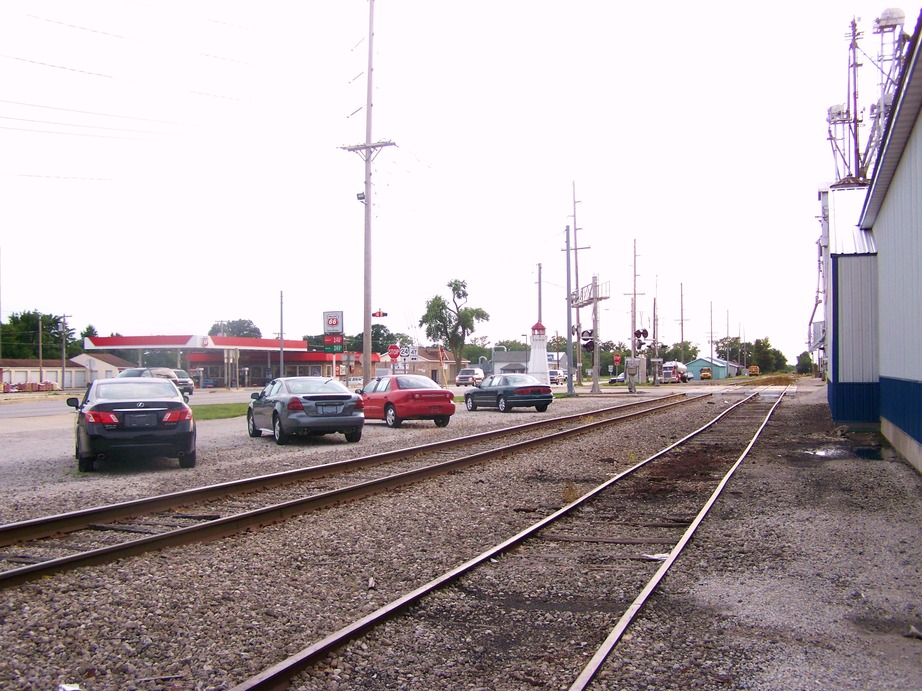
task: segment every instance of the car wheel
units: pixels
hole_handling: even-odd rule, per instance
[[[510,412],[511,408],[508,404],[507,399],[503,396],[499,396],[497,402],[497,406],[500,412]]]
[[[83,457],[78,456],[77,459],[79,472],[92,472],[94,469],[94,463],[95,459],[91,456],[87,456]]]
[[[179,457],[179,464],[181,468],[191,468],[195,467],[196,463],[196,453],[194,450],[193,452],[185,454]]]
[[[385,408],[384,414],[386,423],[388,427],[395,428],[399,427],[403,421],[399,418],[393,405],[388,404]]]
[[[535,406],[537,411],[539,412],[543,412],[547,411],[548,407],[549,407],[548,404],[541,404]]]
[[[262,436],[262,431],[256,426],[254,417],[252,412],[248,412],[247,417],[247,427],[249,436],[255,438]]]
[[[345,433],[345,438],[348,443],[356,443],[360,441],[362,434],[362,429],[358,429]]]
[[[273,418],[273,436],[276,444],[281,445],[287,444],[290,438],[290,435],[284,431],[279,415],[275,414]]]
[[[440,416],[433,419],[436,427],[447,427],[450,420],[450,416]]]
[[[467,410],[471,411],[475,411],[477,409],[477,405],[474,400],[472,396],[465,397],[465,403]]]

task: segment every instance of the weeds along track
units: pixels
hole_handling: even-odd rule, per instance
[[[444,688],[448,679],[454,688],[587,688],[605,667],[607,659],[646,601],[685,547],[736,469],[752,448],[785,392],[756,392],[716,415],[708,424],[587,492],[559,510],[464,563],[238,684],[233,690],[300,688],[399,688],[410,680],[419,688]]]
[[[435,443],[121,503],[29,520],[0,526],[0,588],[87,565],[105,563],[162,548],[216,539],[319,509],[416,482],[508,453],[641,416],[646,416],[699,399],[679,394],[563,417],[559,417]]]

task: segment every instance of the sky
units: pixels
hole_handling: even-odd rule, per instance
[[[608,2],[378,0],[374,3],[372,141],[395,143],[377,150],[372,169],[371,308],[388,314],[373,321],[430,345],[419,322],[431,297],[450,298],[449,280],[466,280],[470,305],[491,315],[470,337],[522,341],[540,318],[550,338],[567,332],[567,293],[599,281],[598,338],[629,343],[636,280],[636,323],[669,344],[685,339],[709,356],[712,338],[767,339],[793,363],[804,350],[817,292],[818,188],[835,181],[835,163],[827,135],[826,108],[847,101],[849,22],[857,19],[867,63],[880,52],[873,21],[887,5],[837,0],[762,3]],[[250,319],[267,338],[322,334],[324,311],[342,311],[347,336],[363,331],[365,207],[355,197],[364,187],[364,160],[343,148],[366,143],[369,0],[239,2],[222,0],[3,0],[0,17],[0,321],[27,310],[65,316],[77,334],[91,324],[100,335],[204,334],[218,321]],[[914,28],[919,6],[904,6],[907,32]],[[874,82],[860,88],[861,103],[873,101]],[[591,309],[582,308],[579,321],[590,328]]]

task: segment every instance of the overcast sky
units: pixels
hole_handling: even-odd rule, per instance
[[[565,227],[573,224],[575,183],[578,262],[571,269],[571,288],[588,285],[595,274],[609,298],[600,304],[600,338],[629,342],[635,242],[638,326],[652,331],[655,299],[661,340],[671,345],[683,335],[708,355],[710,337],[768,338],[793,363],[805,344],[817,289],[818,188],[836,177],[825,121],[827,107],[847,100],[848,24],[856,16],[869,57],[880,51],[873,21],[887,5],[837,0],[762,3],[662,1],[657,3],[604,2],[376,0],[374,21],[373,140],[393,140],[374,160],[372,295],[385,327],[427,341],[418,323],[431,296],[449,297],[448,281],[467,280],[470,304],[491,314],[472,335],[521,340],[540,316],[550,336],[567,331]],[[369,14],[368,0],[282,1],[3,0],[0,14],[0,319],[30,309],[65,316],[78,333],[91,323],[101,335],[203,334],[218,320],[251,319],[267,338],[277,336],[282,314],[286,338],[323,333],[322,312],[343,310],[347,335],[363,329],[364,206],[355,199],[365,183],[362,159],[340,147],[364,143]],[[907,32],[915,27],[919,6],[904,6]],[[870,104],[873,81],[860,94]]]

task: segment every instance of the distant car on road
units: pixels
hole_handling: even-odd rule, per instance
[[[66,404],[78,410],[75,425],[75,454],[80,472],[93,471],[97,460],[129,454],[176,457],[183,468],[195,467],[196,460],[196,431],[192,411],[175,385],[166,378],[129,376],[95,380],[88,386],[82,401],[76,397],[67,398]]]
[[[500,374],[487,376],[482,383],[465,393],[465,403],[468,410],[473,411],[480,407],[496,407],[502,412],[510,412],[515,407],[535,407],[538,412],[545,412],[553,400],[553,395],[550,386],[544,384],[531,375],[523,374]]]
[[[373,379],[360,393],[364,401],[366,419],[383,419],[389,427],[395,428],[400,426],[404,420],[433,420],[437,427],[448,426],[451,416],[455,413],[454,394],[440,386],[428,377],[420,375],[389,375]]]
[[[347,388],[351,390],[361,389],[363,387],[364,383],[363,377],[357,376],[352,376],[347,379],[346,384]]]
[[[177,378],[176,384],[180,391],[186,395],[191,396],[195,390],[194,381],[186,371],[181,369],[173,369],[172,371],[176,374]]]
[[[247,413],[247,429],[250,437],[261,437],[263,430],[271,431],[277,445],[287,444],[293,435],[310,436],[343,433],[347,442],[354,443],[360,441],[364,424],[364,402],[360,396],[350,391],[337,379],[325,377],[288,377],[273,379],[262,391],[252,393]]]
[[[554,385],[561,385],[566,383],[566,376],[562,370],[552,369],[548,371],[549,379],[550,383]]]
[[[609,379],[609,384],[623,383],[626,379],[625,373],[623,372]]]
[[[472,386],[481,383],[484,378],[484,373],[482,369],[478,368],[462,368],[459,372],[455,379],[456,386]]]

